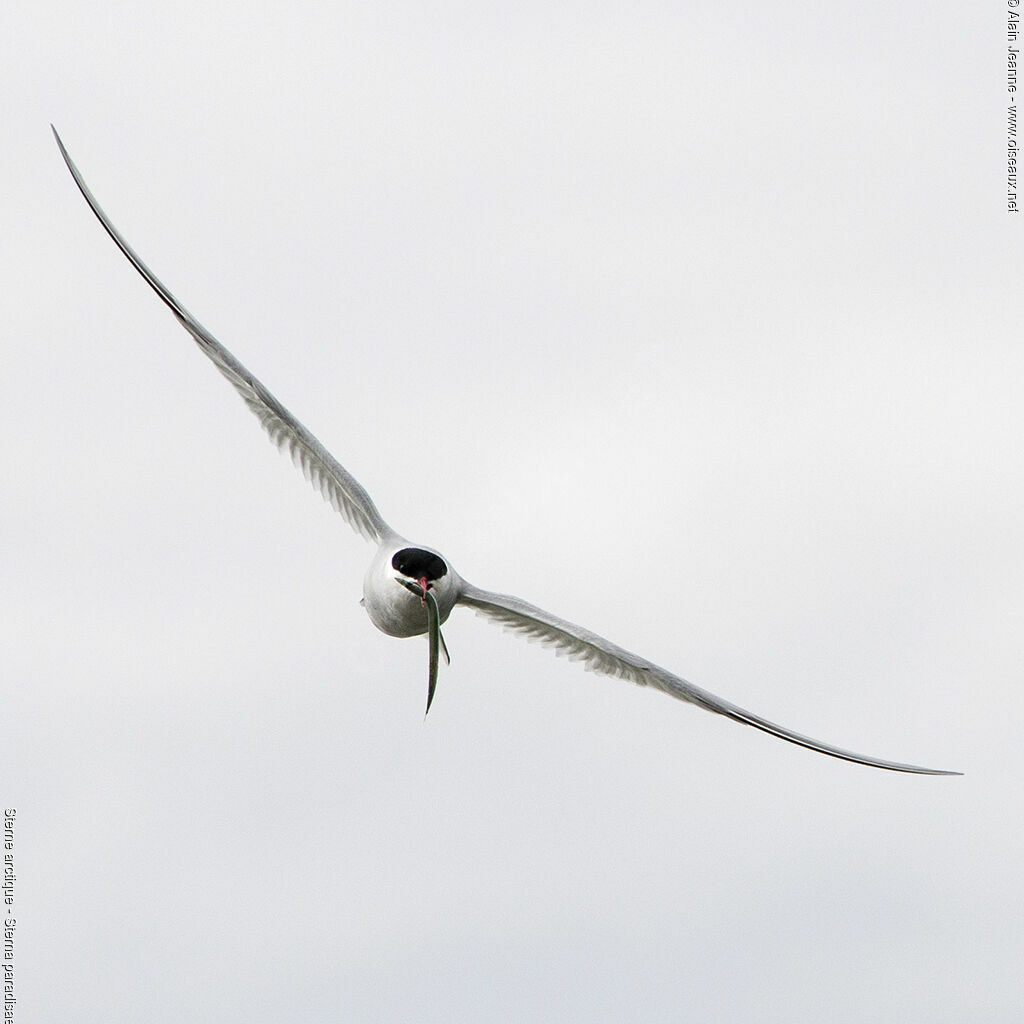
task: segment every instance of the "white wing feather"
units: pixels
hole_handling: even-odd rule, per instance
[[[258,419],[273,443],[290,457],[325,500],[329,502],[355,530],[368,540],[378,543],[396,535],[382,517],[366,491],[301,423],[223,346],[193,317],[152,272],[113,225],[92,194],[54,129],[52,129],[61,153],[78,187],[98,220],[131,263],[173,313],[225,378],[229,381]]]
[[[462,581],[458,601],[509,630],[552,649],[556,654],[582,663],[585,669],[601,674],[630,681],[641,686],[650,686],[674,697],[754,727],[792,743],[844,760],[893,771],[934,775],[956,775],[961,773],[927,768],[865,756],[802,735],[745,710],[614,644],[597,634],[560,618],[516,597],[488,592]]]

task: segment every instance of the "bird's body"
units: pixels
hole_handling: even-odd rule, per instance
[[[650,687],[804,747],[845,760],[895,771],[922,774],[959,774],[864,756],[806,737],[742,709],[585,629],[515,597],[481,590],[462,578],[443,555],[432,548],[409,543],[388,525],[365,490],[292,414],[184,308],[143,262],[115,228],[95,200],[54,129],[60,151],[78,187],[108,234],[255,414],[274,443],[289,454],[310,481],[356,531],[378,547],[363,580],[363,603],[373,625],[390,637],[407,637],[427,634],[431,642],[431,663],[428,704],[433,695],[438,651],[444,647],[439,628],[459,603],[512,631],[548,646],[596,672]]]
[[[363,604],[374,626],[389,636],[402,638],[422,635],[427,632],[427,615],[421,599],[398,582],[401,578],[417,585],[422,578],[435,598],[441,625],[447,620],[457,601],[461,580],[448,563],[436,551],[420,546],[412,545],[400,538],[389,538],[388,542],[380,545],[364,576],[363,587]]]

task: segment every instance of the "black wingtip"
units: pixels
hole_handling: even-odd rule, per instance
[[[738,707],[716,699],[716,704],[705,704],[708,709],[742,724],[750,725],[764,732],[799,746],[842,760],[884,770],[909,774],[937,776],[962,776],[963,772],[938,769],[874,758],[830,745],[784,728],[766,719]]]

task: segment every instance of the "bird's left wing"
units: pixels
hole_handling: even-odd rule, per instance
[[[304,426],[180,303],[147,266],[113,225],[92,194],[64,146],[55,128],[51,126],[62,156],[84,198],[106,231],[135,268],[167,306],[221,373],[232,385],[258,419],[274,444],[288,454],[312,484],[358,533],[376,543],[396,534],[384,520],[366,491]]]
[[[627,680],[641,686],[650,686],[679,699],[756,728],[790,742],[833,757],[874,767],[900,772],[935,775],[956,775],[961,773],[927,768],[865,756],[802,735],[745,710],[614,644],[599,635],[547,612],[516,597],[484,591],[462,580],[458,601],[511,631],[553,649],[557,655],[581,662],[585,669],[601,674]]]

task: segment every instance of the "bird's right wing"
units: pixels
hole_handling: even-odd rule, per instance
[[[114,226],[93,196],[54,128],[53,132],[64,160],[84,198],[106,231],[135,268],[172,312],[222,374],[232,385],[255,415],[275,445],[288,454],[322,496],[366,539],[378,543],[395,534],[382,517],[366,491],[304,426],[202,325],[182,305],[147,266]]]
[[[597,634],[560,618],[516,597],[488,592],[475,587],[462,580],[458,601],[509,630],[554,650],[557,655],[581,662],[586,670],[652,687],[679,699],[756,728],[787,741],[833,757],[869,766],[900,772],[934,775],[957,775],[962,773],[927,768],[865,756],[802,735],[745,710],[614,644]]]

